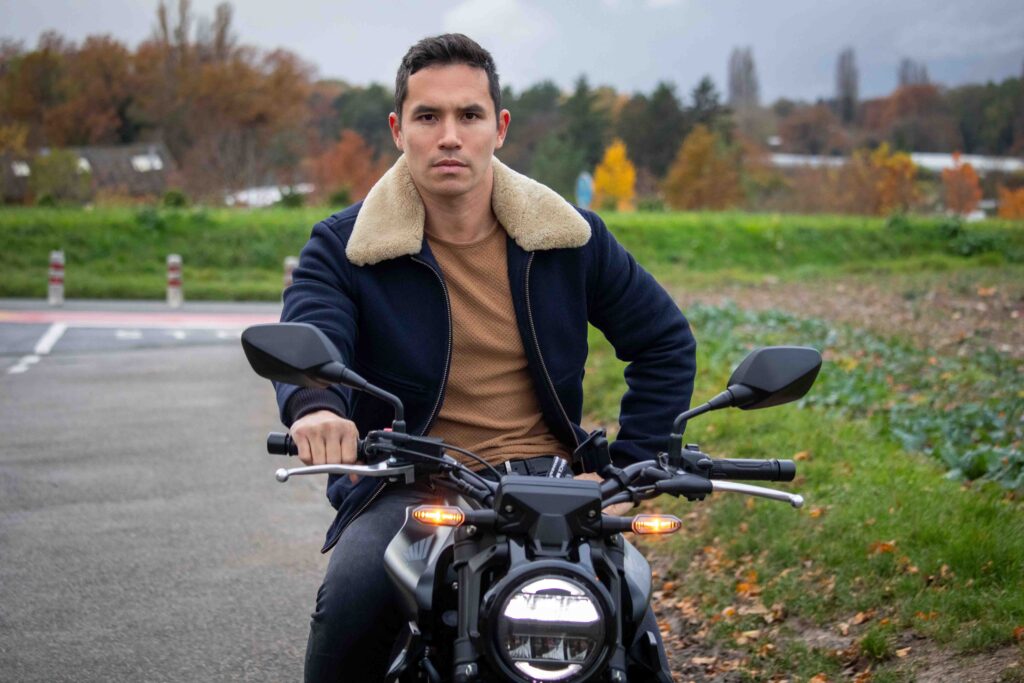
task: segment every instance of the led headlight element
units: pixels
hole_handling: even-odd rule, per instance
[[[511,592],[502,605],[498,622],[498,650],[511,666],[532,680],[549,681],[567,680],[589,667],[599,655],[606,636],[600,604],[596,596],[582,584],[567,578],[548,576],[530,580]]]

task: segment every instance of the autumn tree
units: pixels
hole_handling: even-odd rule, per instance
[[[886,215],[899,211],[907,211],[918,197],[915,183],[916,167],[908,154],[893,151],[884,143],[873,151],[857,150],[841,174],[841,181],[848,199],[847,209],[852,212],[879,215]]]
[[[697,125],[685,139],[663,185],[663,192],[669,205],[678,209],[725,209],[739,204],[743,199],[735,155],[725,148],[723,141],[705,125]]]
[[[317,199],[326,200],[329,196],[346,189],[352,201],[358,201],[364,198],[371,188],[387,169],[388,165],[386,160],[374,161],[372,150],[363,138],[354,130],[343,130],[339,141],[308,162],[309,177],[316,186]]]
[[[999,207],[998,214],[1000,218],[1015,220],[1019,220],[1024,219],[1024,187],[1018,188],[1014,190],[1004,187],[999,187]]]
[[[954,153],[954,167],[950,169],[943,169],[942,176],[946,207],[955,213],[961,215],[967,215],[976,209],[982,198],[982,191],[978,176],[971,164],[961,162],[960,153]]]
[[[594,171],[594,205],[598,207],[604,207],[610,204],[620,211],[631,209],[635,194],[636,172],[635,167],[628,157],[626,146],[620,139],[615,139],[605,151],[601,162]]]
[[[859,75],[855,61],[855,54],[852,47],[847,47],[841,52],[837,61],[836,74],[836,104],[839,116],[843,123],[848,124],[852,123],[856,116],[859,91]]]
[[[823,104],[795,108],[779,123],[779,131],[786,149],[793,152],[820,155],[834,154],[844,151],[847,146],[846,136],[839,121],[830,108]]]

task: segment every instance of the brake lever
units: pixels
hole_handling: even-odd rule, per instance
[[[385,460],[372,465],[348,465],[338,464],[309,466],[287,469],[282,467],[276,471],[275,476],[278,481],[283,483],[293,476],[319,474],[354,474],[362,476],[381,478],[403,478],[405,484],[411,484],[415,482],[415,468],[412,464],[397,466],[391,465]]]
[[[804,499],[801,495],[754,485],[717,480],[710,480],[711,487],[713,492],[719,491],[741,493],[747,495],[765,498],[782,502],[788,502],[793,508],[801,508],[804,503]]]

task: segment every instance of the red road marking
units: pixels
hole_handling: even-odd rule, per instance
[[[156,327],[201,328],[241,328],[256,324],[278,322],[278,316],[272,315],[222,313],[218,314],[202,313],[188,313],[77,311],[40,311],[0,310],[0,323],[49,324],[58,322],[77,327]]]

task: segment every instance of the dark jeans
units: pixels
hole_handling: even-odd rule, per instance
[[[406,506],[440,500],[424,488],[388,487],[369,508],[346,528],[332,552],[324,581],[317,594],[316,607],[312,617],[305,663],[305,680],[309,683],[366,683],[383,680],[394,639],[405,621],[396,590],[392,584],[383,563],[386,547],[404,523]],[[669,670],[652,611],[648,610],[639,632],[650,631],[656,635],[663,670]],[[629,681],[656,680],[671,681],[671,677],[638,677],[631,671]]]

